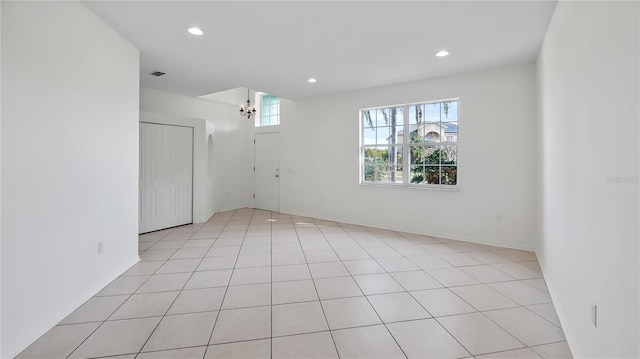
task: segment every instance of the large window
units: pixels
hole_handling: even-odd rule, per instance
[[[360,111],[361,123],[361,183],[407,185],[433,187],[450,187],[457,186],[458,146],[459,137],[458,130],[458,99],[380,108],[365,109]]]
[[[265,94],[260,95],[259,117],[256,122],[256,126],[270,126],[279,125],[280,106],[279,102],[279,98],[276,96]]]

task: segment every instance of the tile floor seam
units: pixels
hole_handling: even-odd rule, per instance
[[[230,285],[233,277],[233,273],[235,272],[235,266],[237,263],[239,255],[238,255],[235,260],[233,268],[229,278],[228,284],[225,288],[225,291],[221,300],[219,310],[211,330],[207,344],[208,345],[205,351],[203,358],[206,356],[208,350],[208,346],[212,344],[211,343],[216,326],[220,317],[220,312]],[[246,233],[247,233],[249,229],[249,225],[248,224],[245,231],[245,235],[242,240],[240,247],[244,242],[246,237]],[[227,226],[230,221],[230,219],[222,229],[221,234]],[[249,224],[253,216],[253,212],[249,219]],[[234,210],[234,216],[238,210]]]
[[[380,315],[369,299],[359,283],[355,279],[353,275],[347,270],[349,273],[351,278],[356,284],[360,290],[364,295],[364,297],[369,305],[371,307],[383,326],[384,326],[387,332],[391,337],[394,341],[405,357],[405,358],[409,358],[408,357],[404,350],[400,345],[389,329],[385,322]],[[385,271],[385,272],[398,286],[402,287],[390,274]],[[388,294],[386,293],[378,293],[381,294]],[[362,251],[365,249],[361,247]],[[345,327],[340,329],[346,329]],[[380,265],[377,261],[375,262]],[[358,243],[359,247],[361,245]]]
[[[467,304],[473,308],[478,312],[482,312],[483,311],[479,309],[468,301],[469,300],[466,300],[460,295],[447,287],[447,289],[456,296]],[[510,300],[510,299],[505,296],[504,297],[506,298]],[[501,294],[496,291],[498,294],[503,295]],[[459,287],[464,287],[462,286],[456,286]],[[515,308],[513,307],[508,307],[511,308]],[[493,290],[493,289],[489,287],[489,288]],[[504,308],[500,308],[498,309],[502,309]],[[519,307],[519,305],[517,302],[516,305],[517,303]]]
[[[452,338],[473,357],[475,357],[468,348],[464,346],[460,340],[443,325],[438,321],[436,316],[432,315],[417,298],[415,298],[411,292],[407,290],[407,292],[425,311],[431,315],[431,319],[435,320],[438,325],[448,333],[451,338]],[[442,289],[446,289],[454,295],[458,295],[451,290],[448,286],[441,282],[436,278],[432,276],[424,269],[420,268],[423,272],[430,276],[443,287],[439,288],[427,289],[428,290]],[[411,262],[411,260],[401,253],[403,257]],[[445,315],[448,316],[454,316],[460,314]],[[477,310],[478,309],[472,306],[472,308]],[[433,252],[432,255],[436,255]],[[466,303],[461,297],[461,299]]]
[[[539,344],[528,346],[527,347],[532,349],[537,347],[544,346],[552,344],[564,343],[567,342],[566,339],[564,340],[560,340],[547,343]]]
[[[323,314],[331,339],[336,354],[340,359],[340,354],[337,347],[333,334],[330,327],[324,307],[322,304],[315,280],[314,279],[308,262],[306,254],[303,249],[303,256],[305,260],[306,267],[314,287],[314,289],[318,298],[319,304]],[[298,231],[294,226],[294,230],[298,238],[298,242],[302,248],[302,244],[300,242],[300,237]],[[337,257],[337,255],[331,246],[331,250]],[[324,239],[324,234],[323,237]]]
[[[442,325],[443,324],[439,322],[422,304],[412,295],[410,291],[405,291],[430,315],[432,319],[436,320],[436,323],[442,328],[459,344],[470,354],[473,356],[473,355],[470,350],[463,345],[458,338],[453,335],[453,334],[449,332],[449,330]],[[396,344],[400,347],[403,352],[404,355],[408,357],[400,345],[397,341],[393,334],[388,328],[385,324],[385,327],[390,334],[394,339],[395,342],[396,340]],[[442,285],[443,285],[443,288],[445,288],[450,291],[448,292],[453,292],[445,285],[439,281],[435,277],[431,277],[435,280]],[[404,254],[400,253],[403,257],[411,262]],[[397,281],[390,273],[386,273],[390,276],[397,282]],[[430,274],[426,273],[426,270],[421,270],[424,272],[428,275]],[[398,283],[400,286],[404,288],[400,283]],[[382,318],[380,318],[381,320],[382,322]],[[375,312],[375,307],[374,310]]]
[[[529,348],[531,347],[526,346],[522,348],[517,348],[501,350],[488,353],[479,354],[476,356],[493,355],[491,354],[503,353],[507,353],[511,351],[518,350],[520,350]]]
[[[145,341],[138,351],[137,356],[140,354],[148,342],[154,334],[167,315],[171,308],[175,303],[179,297],[189,281],[193,277],[195,270],[190,273],[192,274],[187,279],[178,293],[171,303],[167,308],[164,314]],[[204,259],[204,256],[198,264],[196,268],[201,264]],[[216,314],[216,321],[217,319],[219,314]],[[195,234],[193,234],[188,238],[190,238]],[[167,261],[171,260],[169,258]],[[161,268],[161,267],[157,269],[159,270]]]
[[[67,358],[68,358],[85,342],[107,321],[104,321],[94,329],[86,338],[71,351],[66,357]]]
[[[532,268],[526,267],[525,265],[526,268],[532,271],[540,273],[540,277],[530,278],[517,278],[510,274],[499,268],[494,267],[495,264],[506,264],[504,263],[494,263],[489,265],[494,269],[499,271],[513,278],[518,281],[521,281],[529,279],[539,279],[543,278],[542,273]],[[513,263],[522,265],[521,262],[512,261],[511,263]],[[536,289],[538,288],[533,288]]]
[[[484,313],[486,312],[478,312],[481,314],[507,333],[515,339],[525,347],[529,347],[523,341],[518,338],[508,330],[491,318]]]
[[[109,318],[127,302],[133,295],[139,289],[148,281],[150,280],[152,275],[148,275],[150,276],[143,282],[130,294],[128,296],[117,308],[94,329],[87,337],[66,356],[68,359],[76,351],[98,330],[107,322]],[[119,276],[106,286],[109,285],[122,276]],[[95,295],[88,300],[96,297]],[[111,296],[116,296],[115,294]],[[79,306],[76,310],[80,308]],[[103,288],[101,291],[105,289]],[[100,293],[98,292],[96,295]]]
[[[204,259],[206,257],[202,257],[194,270],[189,277],[185,282],[172,302],[167,308],[164,314],[140,348],[136,354],[137,357],[140,354],[148,342],[162,322],[167,315],[171,308],[179,297],[191,278],[192,278],[197,269]],[[176,254],[179,248],[173,252],[171,256],[164,261],[162,265],[157,268],[152,275],[156,274],[164,264],[171,260],[171,257]],[[189,239],[193,237],[197,231],[194,233],[192,233],[182,246],[184,246]],[[141,287],[139,287],[131,296],[137,292]],[[213,245],[216,242],[214,241],[209,248],[210,249]],[[164,292],[172,292],[170,291],[161,291]],[[217,320],[218,315],[217,313],[216,320]],[[149,292],[152,293],[158,293],[156,292]],[[166,274],[171,274],[169,273],[163,273]],[[169,232],[167,236],[171,233]],[[127,301],[130,299],[128,297]],[[151,278],[150,277],[147,281]]]
[[[270,358],[273,358],[273,335],[274,331],[273,326],[273,228],[271,220],[270,223],[269,229],[270,233],[269,239],[270,249],[270,282],[270,300],[271,298],[270,305],[270,337],[269,344],[270,354]],[[273,212],[270,212],[270,219],[273,219]]]
[[[143,354],[154,353],[158,353],[175,350],[183,349],[196,348],[206,347],[209,345],[192,345],[194,346],[176,347],[178,348],[165,349],[148,351],[140,353],[135,353],[137,356]],[[119,355],[109,356],[111,357],[115,357],[120,356],[120,354]]]
[[[488,310],[484,312],[480,312],[482,314],[497,325],[508,333],[519,341],[524,345],[528,347],[530,346],[526,344],[524,342],[518,338],[508,330],[501,325],[497,322],[487,315],[486,316],[485,312],[496,311],[504,310],[509,309],[523,308],[523,309],[528,311],[526,307],[524,306],[520,306],[518,307],[506,308],[500,309]],[[563,329],[560,327],[555,326],[554,324],[539,316],[535,313],[530,311],[529,312],[539,317],[543,320],[547,322],[561,330]],[[549,344],[551,343],[543,343],[539,344],[533,345],[531,346],[536,346]],[[566,341],[566,336],[565,339],[560,341]],[[564,331],[563,334],[563,338],[564,336]]]
[[[133,355],[134,357],[138,354],[134,352],[131,353],[127,353],[114,355],[102,356],[96,356],[85,358],[88,359],[100,359],[117,358],[123,356]]]
[[[543,317],[539,314],[533,311],[527,306],[522,306],[523,308],[536,315],[542,319],[548,322],[556,327],[560,329],[562,329],[561,324],[560,326]],[[543,304],[547,304],[552,303],[550,302],[548,303],[540,303]],[[532,304],[535,305],[539,305],[537,304]],[[530,304],[529,306],[531,306]]]
[[[456,337],[451,331],[438,320],[438,318],[434,317],[433,319],[439,324],[441,328],[442,328],[452,337],[473,357],[475,358],[476,356],[481,355],[489,354],[490,353],[476,354],[472,353],[472,351],[468,347],[463,344],[461,340]],[[469,314],[470,313],[466,313],[462,314],[458,314],[449,316],[447,317],[453,317],[453,316]],[[514,350],[512,349],[507,349],[510,350]]]
[[[565,340],[559,340],[561,341],[556,341],[547,343],[530,346],[525,345],[525,346],[521,348],[517,348],[502,350],[488,353],[478,354],[481,355],[487,355],[506,352],[509,352],[514,350],[529,349],[533,350],[536,354],[542,357],[538,352],[533,349],[540,346],[543,346],[552,344],[563,343],[567,341]]]
[[[541,293],[545,294],[550,297],[550,293],[545,292],[525,282],[525,280],[538,279],[543,279],[544,281],[544,278],[529,278],[527,279],[516,279],[514,280],[524,284],[531,288],[541,292]],[[551,300],[547,303],[551,303],[553,301]],[[545,287],[546,285],[546,280],[545,282]],[[543,304],[545,303],[540,303]]]
[[[413,299],[433,318],[437,317],[431,313],[414,295],[411,291],[407,291],[407,292],[412,298]],[[437,288],[422,290],[418,290],[421,291],[429,291],[434,290],[449,289],[445,287],[441,288]],[[416,292],[418,291],[413,291]],[[451,314],[454,315],[456,314]],[[449,316],[451,315],[446,315]]]

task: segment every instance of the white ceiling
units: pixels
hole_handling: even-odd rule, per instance
[[[211,1],[87,1],[83,3],[141,51],[141,85],[191,96],[199,96],[240,87],[249,88],[292,99],[385,85],[535,60],[556,5],[555,1],[403,1],[374,2],[302,1],[293,2],[249,1],[220,2]],[[206,33],[197,38],[185,30],[190,26],[198,26]],[[444,59],[433,56],[441,49],[448,49],[452,54]],[[157,78],[148,74],[156,70],[166,72],[165,76]],[[307,82],[308,77],[316,77],[319,81],[313,85]]]

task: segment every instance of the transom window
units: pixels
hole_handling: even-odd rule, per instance
[[[458,146],[459,141],[458,126],[458,99],[433,102],[367,109],[360,110],[361,124],[361,183],[396,184],[431,187],[450,187],[457,186]]]
[[[279,98],[273,95],[263,94],[260,99],[259,116],[256,122],[256,127],[266,126],[270,126],[279,125],[279,121],[280,107]]]

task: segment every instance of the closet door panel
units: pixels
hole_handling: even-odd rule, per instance
[[[178,208],[179,198],[179,164],[180,156],[179,152],[180,148],[179,143],[179,128],[175,126],[163,126],[163,175],[164,191],[163,195],[165,202],[164,204],[163,227],[171,227],[180,225]]]
[[[145,184],[146,180],[146,174],[144,170],[144,163],[146,160],[147,155],[144,149],[146,142],[145,138],[146,134],[146,129],[144,124],[140,124],[139,131],[139,190],[138,197],[139,195],[138,209],[139,233],[143,233],[147,231],[147,224],[143,216],[146,215],[146,210],[143,209],[146,203],[146,198],[145,194],[146,188]]]
[[[161,193],[163,190],[162,166],[163,150],[163,130],[161,126],[148,124],[140,124],[141,139],[140,148],[140,200],[139,207],[141,224],[139,230],[141,232],[146,232],[161,229],[163,220],[162,215],[162,206]]]
[[[179,129],[179,155],[178,186],[179,190],[177,210],[178,209],[179,224],[185,224],[192,223],[192,202],[193,196],[192,192],[193,184],[193,129],[191,128],[183,127]]]

